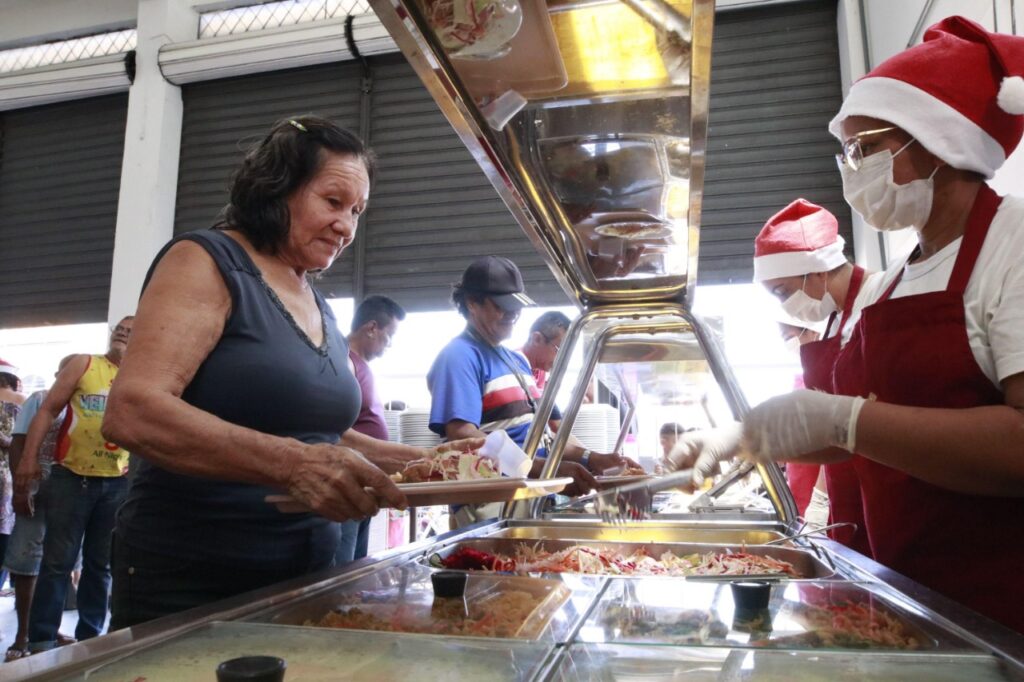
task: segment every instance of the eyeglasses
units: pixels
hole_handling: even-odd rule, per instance
[[[863,137],[894,131],[899,129],[896,125],[883,128],[864,131],[855,134],[843,142],[841,153],[834,155],[838,165],[841,169],[844,165],[854,171],[858,170],[865,156],[861,141]]]
[[[540,332],[542,336],[547,344],[553,346],[556,353],[560,350],[560,343],[555,343],[553,338],[550,338],[542,332]]]

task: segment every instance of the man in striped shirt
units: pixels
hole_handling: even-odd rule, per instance
[[[446,346],[434,361],[427,378],[432,398],[430,429],[449,440],[481,436],[503,428],[518,445],[522,446],[534,417],[536,405],[541,396],[526,358],[500,344],[510,337],[523,307],[534,303],[526,295],[520,271],[509,259],[487,255],[471,263],[454,289],[452,297],[454,305],[467,322],[466,329]],[[595,486],[593,473],[624,464],[619,456],[594,453],[571,443],[566,448],[558,475],[574,477],[574,485],[567,489],[566,494],[583,494]],[[530,475],[538,475],[544,463],[538,457]]]

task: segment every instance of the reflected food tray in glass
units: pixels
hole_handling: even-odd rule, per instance
[[[572,593],[562,581],[529,579],[506,576],[473,575],[467,582],[464,598],[435,598],[428,568],[412,564],[378,573],[252,617],[263,622],[314,627],[459,636],[527,639],[539,639],[555,621],[559,631],[568,629],[570,618],[562,612]]]
[[[627,580],[613,579],[578,636],[581,641],[625,643],[826,650],[953,651],[977,651],[972,645],[882,595],[876,587],[867,584],[840,582],[778,583],[770,586],[771,596],[768,609],[747,613],[736,608],[730,584],[655,579]]]
[[[862,682],[866,681],[935,682],[1004,682],[1022,679],[1018,673],[993,656],[983,655],[908,654],[757,651],[722,648],[652,647],[629,645],[590,644],[570,646],[549,680],[560,682],[678,682],[684,680],[688,682]]]

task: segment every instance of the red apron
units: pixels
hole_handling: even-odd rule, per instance
[[[854,456],[853,462],[859,480],[871,556],[879,562],[1018,631],[1024,631],[1024,592],[1020,585],[1020,572],[1024,562],[1024,546],[1019,542],[1024,500],[961,494],[946,490],[860,456]],[[900,278],[872,305],[865,308],[848,344],[841,349],[834,369],[836,394],[867,396],[874,394],[880,402],[932,408],[967,408],[1005,403],[1003,394],[980,370],[969,345],[965,321],[964,294],[992,219],[1001,200],[988,186],[981,188],[972,209],[958,255],[946,290],[894,299],[889,298]]]
[[[852,461],[824,465],[830,508],[830,523],[847,522],[856,524],[856,530],[848,527],[837,528],[829,532],[831,538],[865,555],[870,554],[862,509],[860,488]],[[851,279],[837,333],[833,336],[801,346],[801,362],[804,372],[804,381],[807,388],[834,393],[833,369],[841,348],[842,331],[853,309],[854,303],[863,283],[865,271],[856,265]],[[788,463],[786,468],[797,467],[800,471],[797,475],[811,481],[807,491],[808,502],[821,465]],[[826,331],[826,335],[836,319],[834,314]],[[806,503],[802,507],[798,501],[798,509],[806,509]],[[794,487],[794,497],[798,494]]]

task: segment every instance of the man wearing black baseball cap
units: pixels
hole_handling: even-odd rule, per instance
[[[517,266],[509,259],[497,256],[485,256],[472,262],[453,287],[452,302],[467,322],[466,329],[441,350],[426,377],[432,397],[430,429],[448,440],[479,436],[503,429],[521,447],[529,430],[540,395],[525,357],[502,346],[501,342],[510,338],[523,306],[535,304],[526,294],[521,274]],[[568,447],[558,475],[573,476],[576,484],[566,494],[578,494],[594,487],[596,482],[582,461],[590,457],[582,448]],[[456,517],[462,525],[493,516],[496,509],[464,507]],[[543,464],[539,459],[535,461],[533,475],[538,474]]]

